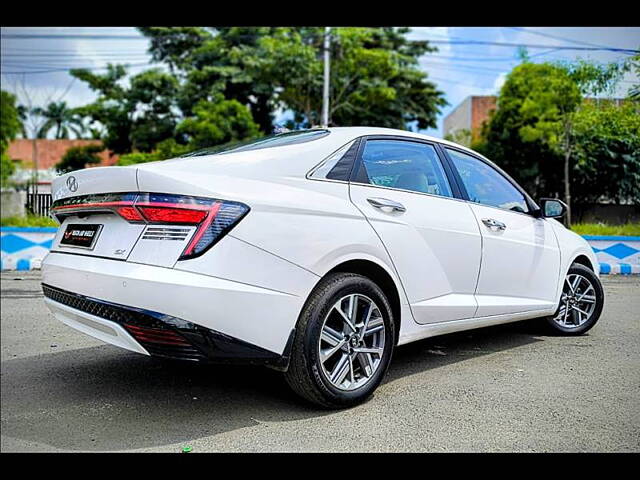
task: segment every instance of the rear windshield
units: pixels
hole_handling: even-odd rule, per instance
[[[310,130],[303,130],[272,135],[257,139],[212,147],[202,149],[182,155],[182,157],[189,157],[239,152],[297,144],[303,143],[319,139],[329,135],[329,131],[322,129],[314,129]]]

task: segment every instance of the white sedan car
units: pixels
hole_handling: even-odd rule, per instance
[[[539,317],[554,332],[572,335],[584,333],[598,321],[604,301],[595,254],[585,241],[552,218],[563,216],[566,206],[556,199],[541,199],[537,205],[504,171],[482,156],[456,144],[406,131],[361,127],[304,130],[277,135],[222,151],[203,150],[175,159],[126,167],[91,168],[58,177],[53,184],[53,214],[61,224],[50,252],[43,263],[43,289],[47,305],[62,322],[103,341],[146,355],[200,362],[256,363],[282,370],[292,388],[304,398],[328,408],[348,407],[366,399],[380,384],[396,346],[436,335]]]

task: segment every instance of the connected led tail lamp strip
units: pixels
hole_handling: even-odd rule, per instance
[[[55,201],[52,206],[52,212],[61,224],[66,216],[75,215],[81,216],[102,213],[115,213],[130,223],[139,224],[184,225],[197,226],[196,232],[178,260],[182,260],[197,257],[210,248],[238,223],[251,209],[243,203],[217,199],[179,195],[151,193],[109,193],[73,197]]]

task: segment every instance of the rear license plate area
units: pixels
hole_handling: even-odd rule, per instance
[[[103,224],[68,224],[59,244],[63,246],[87,249],[92,250],[103,227]]]

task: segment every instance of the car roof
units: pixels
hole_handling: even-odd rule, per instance
[[[433,142],[436,142],[470,152],[476,155],[481,155],[465,146],[441,138],[406,130],[379,127],[355,126],[353,127],[329,127],[328,130],[332,132],[343,134],[349,134],[354,138],[371,135],[384,135],[408,137],[421,139]]]
[[[360,137],[367,136],[382,135],[421,139],[455,147],[479,155],[466,147],[444,140],[419,133],[398,129],[356,126],[357,127],[330,127],[323,130],[328,130],[331,134],[312,141],[295,144],[276,146],[268,148],[237,151],[230,151],[223,154],[216,154],[184,157],[168,160],[138,164],[134,166],[142,170],[172,170],[178,168],[204,168],[208,170],[210,166],[221,174],[260,178],[271,176],[304,176],[313,168],[337,150],[352,141]]]

